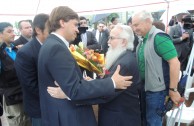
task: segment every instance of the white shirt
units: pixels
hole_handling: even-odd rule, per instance
[[[81,38],[85,49],[87,46],[87,33],[82,33],[81,36]]]
[[[97,40],[98,43],[99,41],[99,37],[100,33],[99,30],[96,30],[96,36],[95,36]],[[102,37],[102,33],[101,31],[101,35]]]
[[[54,32],[50,33],[55,35],[63,41],[68,48],[69,48],[69,42],[62,36]]]

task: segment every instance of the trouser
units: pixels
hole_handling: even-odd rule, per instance
[[[167,97],[167,91],[160,91],[156,92],[146,91],[146,114],[147,126],[162,126],[162,121],[163,117],[158,114],[158,111],[166,109],[165,108],[165,104],[164,106],[166,95]]]
[[[8,122],[9,126],[31,126],[31,122],[29,117],[25,114],[23,109],[23,105],[24,104],[20,103],[13,105],[9,105],[8,107],[5,101],[5,99],[3,96],[3,109],[5,113],[6,118]]]
[[[142,81],[139,88],[139,95],[140,103],[141,117],[141,126],[147,126],[146,123],[146,97],[145,88],[144,84],[145,86],[144,81]]]

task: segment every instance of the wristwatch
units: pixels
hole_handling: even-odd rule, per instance
[[[177,92],[177,88],[169,88],[169,90],[176,92]]]

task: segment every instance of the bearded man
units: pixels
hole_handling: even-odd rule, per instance
[[[104,78],[108,77],[112,75],[116,69],[117,65],[121,65],[121,69],[120,74],[123,75],[129,75],[133,76],[133,84],[125,90],[121,91],[118,90],[114,95],[104,97],[104,103],[99,104],[99,108],[98,119],[99,126],[140,126],[141,124],[141,118],[140,109],[139,98],[138,89],[140,82],[139,76],[136,59],[133,52],[133,47],[134,35],[132,30],[131,27],[123,25],[117,25],[111,30],[108,43],[109,47],[108,52],[107,52],[105,61],[106,61],[105,67],[108,74],[105,74]]]
[[[96,98],[97,100],[98,98],[98,103],[95,101],[91,102],[91,104],[99,104],[98,122],[98,126],[141,126],[141,116],[139,100],[138,88],[140,83],[140,79],[135,56],[133,52],[133,47],[134,35],[132,30],[130,26],[122,25],[117,25],[111,30],[108,43],[109,47],[106,57],[106,63],[105,67],[107,72],[106,73],[103,78],[111,77],[114,73],[115,72],[118,65],[120,65],[121,66],[120,73],[122,76],[133,76],[132,80],[133,84],[125,90],[116,90],[114,94],[113,95]],[[52,97],[59,98],[67,98],[62,92],[59,88],[52,87],[48,87],[48,90],[47,90],[49,94],[53,94]]]

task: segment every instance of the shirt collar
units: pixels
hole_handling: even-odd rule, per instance
[[[37,41],[41,44],[39,45],[43,45],[43,43],[36,37]]]
[[[28,42],[32,40],[32,36],[31,38],[28,38],[23,35],[22,35]]]
[[[12,51],[14,47],[14,46],[11,42],[10,46],[8,46],[5,48],[7,52],[12,52]]]
[[[54,32],[50,33],[55,35],[63,41],[68,48],[69,48],[69,42],[67,42],[67,40],[62,36]]]

